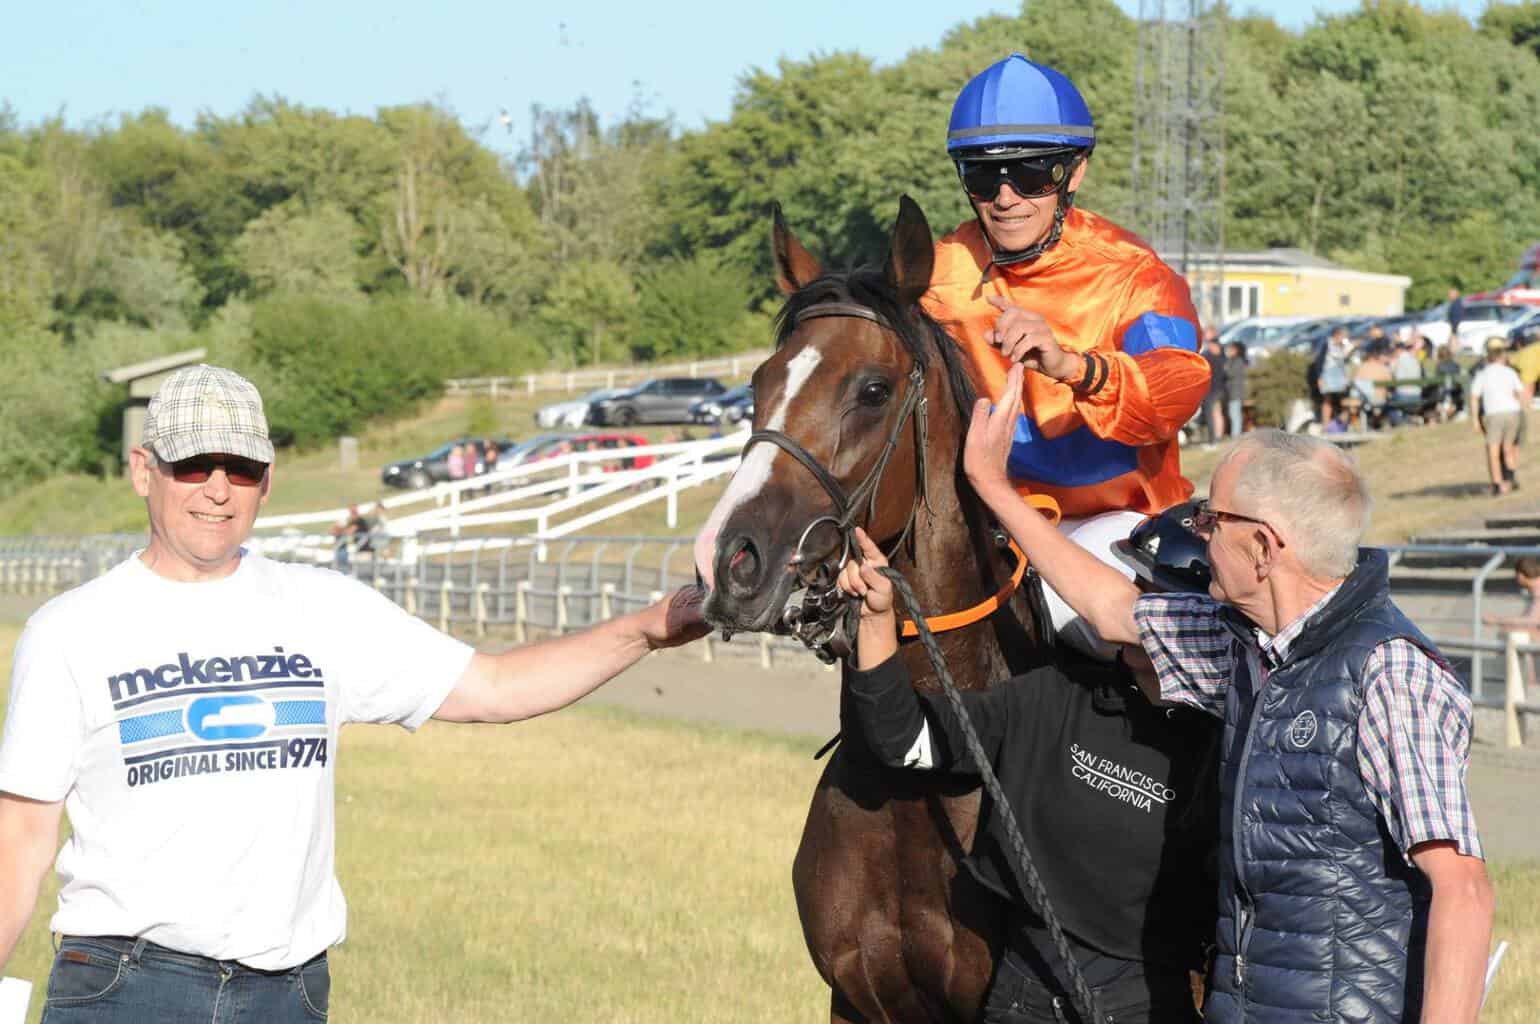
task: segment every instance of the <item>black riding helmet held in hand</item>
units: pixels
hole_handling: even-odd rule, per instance
[[[1114,553],[1157,592],[1208,593],[1211,580],[1206,541],[1194,532],[1194,516],[1200,502],[1190,501],[1172,507],[1138,525],[1126,540],[1117,541],[1113,546]]]

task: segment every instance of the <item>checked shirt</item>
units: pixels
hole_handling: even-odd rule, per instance
[[[1431,841],[1453,841],[1463,855],[1483,856],[1467,792],[1465,777],[1472,731],[1472,702],[1457,679],[1414,643],[1397,638],[1377,646],[1364,666],[1364,697],[1358,723],[1357,764],[1366,789],[1408,864],[1413,847]],[[1219,603],[1203,595],[1155,594],[1139,597],[1134,612],[1143,645],[1159,677],[1162,700],[1191,705],[1221,717],[1235,662],[1233,634],[1218,620]],[[1307,621],[1335,596],[1334,589],[1273,637],[1255,630],[1264,667],[1281,665]]]

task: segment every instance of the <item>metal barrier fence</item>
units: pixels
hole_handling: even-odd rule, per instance
[[[531,537],[484,537],[428,543],[413,539],[388,541],[383,550],[340,555],[331,535],[289,535],[251,538],[247,547],[273,559],[330,565],[375,588],[408,611],[447,631],[477,638],[500,634],[515,642],[574,631],[653,602],[672,589],[695,581],[691,537],[574,537],[540,543]],[[102,574],[146,543],[142,534],[78,538],[0,538],[0,592],[44,595],[69,589]],[[710,636],[694,647],[706,663],[724,655],[755,659],[765,669],[786,658],[814,664],[813,656],[794,640],[766,635],[739,635],[729,642]],[[401,556],[411,545],[412,558]]]
[[[552,372],[515,376],[452,379],[445,381],[445,394],[450,395],[485,395],[494,400],[521,394],[533,394],[540,390],[574,392],[580,389],[613,388],[660,377],[726,376],[732,378],[746,376],[771,354],[769,349],[735,354],[730,356],[665,365],[641,364],[628,367]]]
[[[333,565],[371,585],[408,610],[447,631],[479,637],[501,631],[517,642],[576,630],[654,601],[671,589],[695,580],[690,537],[481,537],[429,542],[416,538],[386,540],[382,550],[342,557],[329,534],[289,534],[251,539],[249,547],[269,557]],[[1489,583],[1498,569],[1525,555],[1540,555],[1540,548],[1495,548],[1409,545],[1388,548],[1393,565],[1409,555],[1452,554],[1481,559],[1471,578],[1469,611],[1419,622],[1446,654],[1470,657],[1468,680],[1474,704],[1505,710],[1513,721],[1521,714],[1540,714],[1540,703],[1528,701],[1521,670],[1523,657],[1540,653],[1528,634],[1490,635],[1481,618]],[[143,535],[109,535],[79,538],[0,538],[0,593],[49,594],[76,586],[106,571],[144,543]],[[754,655],[768,668],[779,657],[812,658],[795,640],[742,635],[731,643],[709,638],[698,647],[707,662],[724,652]],[[1496,686],[1487,686],[1491,656],[1503,659]],[[1469,632],[1454,633],[1438,626],[1469,624]]]

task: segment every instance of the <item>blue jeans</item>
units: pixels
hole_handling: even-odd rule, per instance
[[[1244,429],[1243,410],[1243,402],[1239,400],[1231,400],[1227,402],[1229,423],[1228,428],[1230,438],[1240,436]]]
[[[257,971],[232,961],[219,961],[174,951],[140,939],[109,937],[69,938],[62,941],[49,976],[43,1024],[296,1024],[326,1020],[329,1001],[329,969],[325,952],[298,967],[274,972]]]

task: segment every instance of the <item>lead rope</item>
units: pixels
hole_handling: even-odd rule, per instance
[[[917,599],[903,575],[892,567],[883,567],[878,571],[890,580],[907,607],[916,626],[919,638],[941,682],[943,690],[960,724],[969,753],[977,767],[985,788],[1001,817],[1022,883],[1047,927],[1055,949],[1071,981],[1072,995],[1083,1022],[1104,1022],[1095,993],[1091,990],[1070,950],[1064,932],[1050,904],[1048,895],[1028,851],[1011,806],[1008,802],[972,725],[971,720]]]

